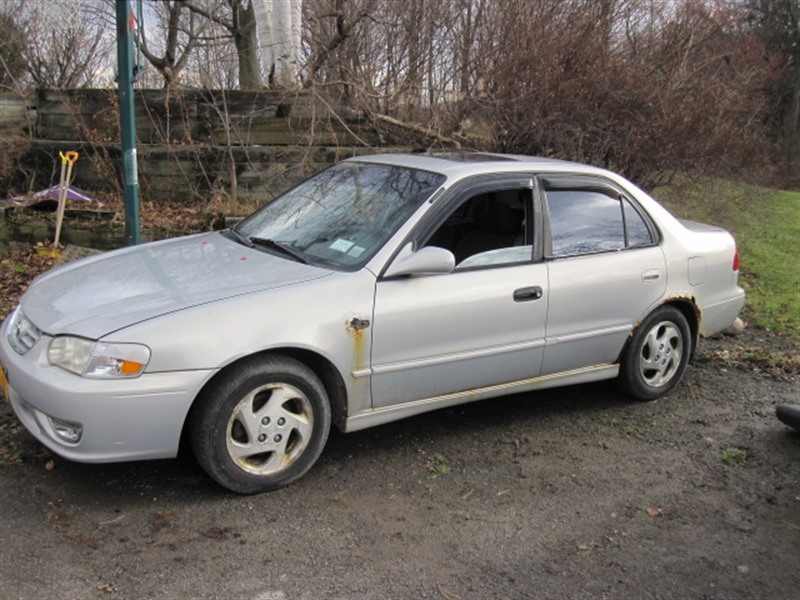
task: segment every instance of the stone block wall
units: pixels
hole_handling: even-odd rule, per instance
[[[140,191],[142,199],[203,199],[219,193],[231,193],[234,180],[238,198],[268,199],[308,175],[346,157],[398,149],[354,114],[335,110],[305,94],[283,95],[272,92],[251,92],[220,90],[136,90],[135,105]],[[88,191],[120,192],[119,116],[116,90],[94,89],[39,90],[34,97],[0,96],[0,134],[7,144],[21,145],[20,169],[0,183],[0,193],[19,192],[24,186],[37,190],[58,183],[60,168],[58,151],[77,150],[81,156],[75,167],[73,184]]]

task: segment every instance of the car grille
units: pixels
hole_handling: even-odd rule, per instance
[[[19,354],[23,355],[31,349],[42,336],[42,332],[25,316],[19,307],[11,316],[7,333],[8,340],[13,349]]]

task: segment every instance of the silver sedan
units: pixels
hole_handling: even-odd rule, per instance
[[[310,469],[322,451],[332,423],[346,432],[465,402],[544,388],[616,378],[620,391],[641,401],[667,394],[680,381],[700,337],[731,326],[743,305],[744,294],[737,284],[739,264],[734,240],[725,230],[676,219],[644,192],[612,172],[574,163],[526,157],[481,154],[375,155],[344,161],[286,192],[231,229],[122,249],[61,267],[36,279],[0,332],[1,383],[20,421],[50,450],[75,461],[102,462],[174,457],[185,431],[200,464],[220,485],[242,494],[273,490],[294,481]]]

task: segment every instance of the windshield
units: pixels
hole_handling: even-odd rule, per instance
[[[238,225],[235,230],[241,237],[255,241],[263,248],[281,246],[309,263],[322,263],[336,268],[351,269],[364,265],[446,178],[442,175],[400,167],[350,162],[345,162],[322,172],[280,196]]]

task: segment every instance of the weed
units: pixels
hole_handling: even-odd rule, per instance
[[[452,469],[450,465],[450,461],[445,455],[437,454],[434,458],[434,462],[433,469],[435,473],[439,475],[443,475],[451,473]]]
[[[743,463],[747,457],[747,454],[745,450],[738,448],[729,448],[724,450],[722,454],[722,460],[726,465],[730,466],[734,466],[739,465]]]
[[[9,449],[11,450],[0,449],[0,466],[7,466],[22,463],[25,459],[25,451],[19,448]]]
[[[431,480],[427,480],[427,481],[420,479],[419,479],[417,483],[425,488],[428,494],[432,494],[435,490],[435,483]]]
[[[637,429],[634,425],[628,424],[623,427],[623,432],[627,435],[632,435],[636,433]]]
[[[418,482],[420,485],[424,486],[428,493],[432,494],[436,488],[435,482],[439,477],[450,474],[452,471],[451,461],[446,455],[440,454],[436,454],[432,456],[426,456],[424,451],[419,450],[420,454],[425,457],[425,461],[424,467],[428,474],[426,479],[419,479]]]

